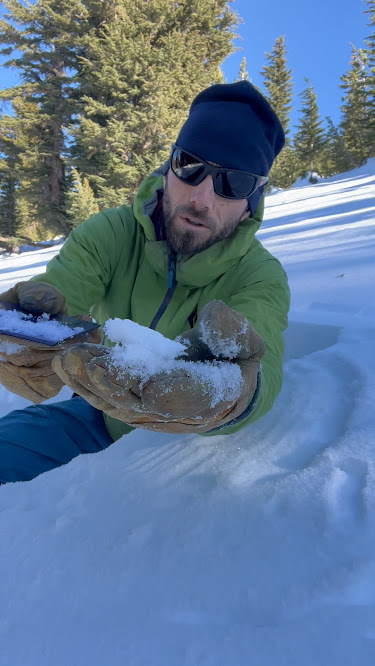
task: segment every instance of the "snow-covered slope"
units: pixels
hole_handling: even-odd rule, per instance
[[[285,382],[272,411],[260,421],[231,437],[174,436],[135,431],[101,453],[77,458],[68,465],[23,484],[11,484],[0,487],[0,666],[258,666],[372,666],[375,662],[375,258],[375,163],[373,159],[365,167],[312,186],[302,183],[287,192],[279,192],[267,197],[266,221],[258,237],[282,262],[291,278],[292,302],[290,325],[286,335]],[[57,249],[50,249],[0,259],[0,290],[39,272]],[[0,388],[0,415],[28,403]],[[70,395],[66,389],[58,398]]]

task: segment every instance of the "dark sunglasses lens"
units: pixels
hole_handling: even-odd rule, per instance
[[[215,182],[215,191],[220,195],[229,198],[239,199],[246,198],[252,193],[256,186],[256,178],[250,174],[227,170],[217,171]]]
[[[205,165],[201,162],[197,161],[197,158],[184,151],[177,149],[175,149],[172,154],[171,163],[173,173],[180,179],[188,184],[193,185],[199,184],[205,174]]]

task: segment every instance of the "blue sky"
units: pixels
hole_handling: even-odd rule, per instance
[[[329,115],[336,124],[340,117],[340,104],[342,92],[339,87],[340,77],[348,69],[351,55],[351,41],[357,47],[364,47],[364,38],[370,34],[370,29],[366,24],[369,18],[363,12],[367,5],[361,0],[316,0],[312,3],[305,0],[269,0],[259,3],[248,0],[234,0],[230,5],[244,21],[239,27],[237,31],[241,38],[235,41],[240,50],[226,59],[221,67],[227,82],[231,81],[237,76],[242,57],[246,58],[248,71],[252,81],[262,89],[263,80],[259,73],[266,62],[264,52],[270,52],[277,37],[284,34],[289,68],[293,70],[294,92],[294,106],[291,119],[294,126],[297,122],[300,108],[300,101],[297,95],[305,86],[304,77],[309,78],[316,91],[319,110],[322,117]],[[0,66],[0,89],[14,84],[17,80],[16,74]]]
[[[296,95],[306,87],[304,77],[309,78],[316,91],[319,110],[322,117],[331,116],[335,123],[339,122],[341,97],[343,91],[339,88],[340,78],[348,69],[351,56],[351,42],[357,47],[364,47],[364,38],[370,35],[370,28],[366,25],[369,17],[363,13],[366,6],[362,0],[275,0],[256,2],[248,0],[236,0],[229,4],[245,22],[236,30],[241,37],[236,44],[241,50],[227,58],[223,63],[222,70],[228,83],[237,76],[242,57],[246,58],[249,76],[253,83],[263,89],[263,79],[259,73],[266,62],[264,53],[271,51],[277,37],[284,35],[287,52],[288,67],[293,70],[294,91],[295,97],[291,124],[297,123],[300,100]]]

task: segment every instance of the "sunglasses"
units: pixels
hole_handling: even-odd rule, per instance
[[[215,166],[177,146],[173,146],[170,158],[170,167],[175,176],[181,181],[192,186],[198,186],[208,175],[212,176],[214,190],[219,196],[231,199],[246,199],[252,195],[258,188],[264,186],[268,181],[268,177],[256,175],[247,172]]]

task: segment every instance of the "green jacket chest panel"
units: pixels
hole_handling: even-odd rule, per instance
[[[167,292],[167,276],[161,276],[155,273],[146,260],[141,262],[131,295],[131,320],[145,326],[149,326],[160,307]],[[158,323],[156,329],[168,338],[173,339],[182,332],[190,328],[188,318],[196,308],[202,289],[190,289],[181,285],[177,284],[167,308]]]

